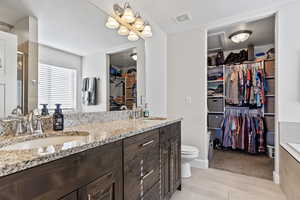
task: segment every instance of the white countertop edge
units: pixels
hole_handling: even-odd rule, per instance
[[[295,149],[287,143],[284,143],[280,145],[282,146],[282,147],[300,163],[300,152]]]

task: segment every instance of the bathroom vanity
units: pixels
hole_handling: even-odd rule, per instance
[[[49,153],[31,149],[13,150],[5,150],[5,144],[0,151],[0,174],[0,200],[99,200],[161,200],[168,200],[177,189],[181,189],[181,123],[181,119],[176,120],[139,120],[135,121],[127,120],[117,122],[97,123],[72,127],[68,131],[78,132],[83,131],[89,132],[89,136],[83,142],[75,143],[68,148],[64,145],[55,144]],[[118,125],[123,128],[114,128]],[[5,155],[8,161],[5,162]]]

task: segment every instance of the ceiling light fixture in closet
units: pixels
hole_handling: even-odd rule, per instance
[[[119,28],[118,33],[119,34],[123,36],[127,36],[129,41],[135,41],[139,39],[140,38],[145,38],[152,37],[152,29],[149,23],[145,22],[141,17],[140,13],[135,14],[127,1],[124,6],[125,7],[121,7],[118,3],[113,6],[113,12],[111,16],[110,15],[106,23],[106,27],[111,29],[115,29]]]
[[[229,37],[230,40],[235,43],[240,43],[244,42],[248,40],[252,33],[252,31],[246,30],[243,30],[239,31],[232,33]]]
[[[137,61],[138,58],[137,53],[132,53],[130,56],[133,60]]]

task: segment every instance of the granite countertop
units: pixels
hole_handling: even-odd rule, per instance
[[[162,127],[182,120],[182,118],[173,118],[175,119],[155,120],[144,120],[140,119],[136,120],[126,120],[97,123],[91,123],[67,128],[62,132],[47,131],[42,135],[30,135],[15,137],[12,136],[0,137],[0,177],[1,177],[43,164],[52,161],[99,146],[110,143],[132,136],[154,129]],[[11,150],[9,145],[13,145],[21,142],[39,140],[42,138],[62,137],[64,136],[80,136],[80,140],[68,141],[64,143],[55,144],[48,146],[38,147],[21,150]]]

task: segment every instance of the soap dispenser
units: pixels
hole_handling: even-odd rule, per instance
[[[46,116],[50,114],[49,113],[48,108],[47,109],[48,104],[41,104],[43,108],[42,107],[41,114],[42,116]]]
[[[53,118],[53,130],[56,131],[62,131],[64,128],[64,116],[62,112],[61,105],[62,104],[55,104],[56,106],[55,113],[54,111]]]

